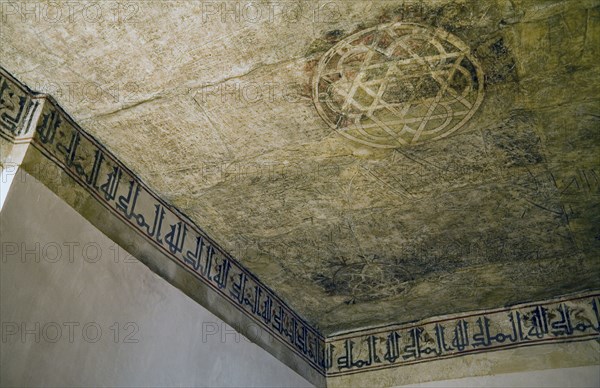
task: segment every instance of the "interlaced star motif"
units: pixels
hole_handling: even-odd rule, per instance
[[[472,56],[469,47],[457,37],[445,31],[410,23],[399,22],[382,25],[361,31],[340,41],[321,58],[313,82],[313,99],[320,116],[337,132],[354,141],[379,148],[393,148],[445,137],[462,127],[474,114],[482,102],[484,81],[482,70],[476,59]]]

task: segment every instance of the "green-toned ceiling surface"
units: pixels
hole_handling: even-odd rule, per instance
[[[255,2],[147,1],[58,4],[2,2],[0,64],[35,90],[52,94],[76,119],[168,201],[182,210],[324,334],[532,300],[598,287],[600,267],[600,122],[600,1],[490,1],[341,1]]]

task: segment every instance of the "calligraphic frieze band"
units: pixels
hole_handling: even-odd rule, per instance
[[[326,348],[326,363],[327,377],[400,366],[481,352],[556,342],[561,342],[591,339],[600,339],[600,293],[596,292],[581,296],[481,312],[460,314],[444,319],[437,318],[411,324],[388,327],[381,329],[365,330],[355,333],[328,337]]]
[[[3,71],[0,71],[0,135],[8,140],[12,140],[19,136],[23,136],[26,129],[30,127],[33,119],[34,113],[40,104],[40,102],[35,95],[11,77],[7,75],[5,76]]]

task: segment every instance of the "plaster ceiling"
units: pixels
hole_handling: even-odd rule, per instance
[[[37,91],[48,92],[88,131],[102,142],[164,198],[181,209],[311,323],[326,334],[334,332],[532,300],[597,286],[600,244],[598,196],[600,183],[598,118],[600,37],[600,1],[343,1],[259,2],[144,1],[121,4],[76,2],[74,8],[34,3],[23,16],[23,3],[3,4],[0,64]]]

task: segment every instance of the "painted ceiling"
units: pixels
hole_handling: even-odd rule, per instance
[[[148,1],[84,3],[2,3],[0,64],[36,91],[49,93],[90,133],[96,137],[162,197],[186,214],[309,322],[325,334],[413,320],[481,308],[492,308],[595,288],[598,284],[600,241],[600,150],[599,113],[600,1],[350,1],[238,2]]]

